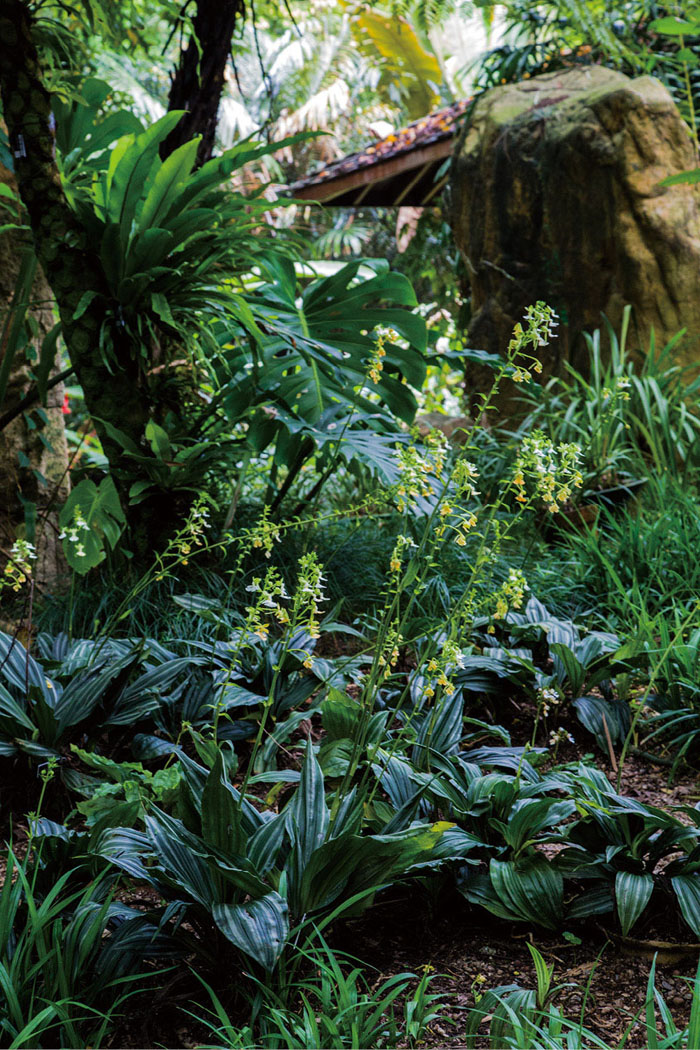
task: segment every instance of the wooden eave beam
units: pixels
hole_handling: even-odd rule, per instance
[[[454,136],[450,136],[425,147],[407,151],[395,157],[388,158],[333,178],[319,181],[292,191],[294,198],[327,203],[338,197],[354,190],[361,190],[370,185],[408,172],[418,168],[419,170],[450,155],[453,148]]]

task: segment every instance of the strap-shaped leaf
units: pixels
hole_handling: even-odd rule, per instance
[[[310,741],[308,741],[298,789],[287,808],[288,828],[291,839],[300,852],[300,859],[304,865],[325,840],[329,819],[329,813],[325,799],[323,773],[314,753]]]
[[[114,701],[106,723],[110,725],[125,725],[134,724],[146,717],[153,711],[158,709],[161,702],[160,693],[168,688],[181,674],[192,671],[193,667],[207,662],[206,658],[190,656],[172,659],[146,671],[130,684],[123,691]]]
[[[594,735],[600,748],[607,752],[608,748],[607,739],[608,734],[612,743],[624,740],[629,728],[631,717],[629,705],[619,700],[607,700],[603,697],[586,695],[576,698],[573,703],[579,719],[586,729]]]
[[[232,147],[221,155],[212,159],[205,164],[187,180],[187,184],[179,196],[179,206],[181,210],[190,210],[194,203],[229,179],[232,173],[250,162],[258,159],[291,145],[295,145],[308,138],[308,134],[301,134],[271,143],[258,143],[245,140]],[[246,206],[254,201],[253,195],[246,198]],[[263,200],[260,210],[269,208],[269,204]]]
[[[119,695],[125,684],[138,655],[133,652],[117,660],[110,662],[106,667],[102,664],[75,676],[69,683],[56,704],[55,711],[61,732],[66,728],[79,723],[88,717],[99,704],[108,707],[113,698]]]
[[[140,134],[126,136],[119,141],[112,154],[105,182],[106,201],[109,217],[120,226],[122,243],[126,244],[129,237],[139,201],[152,166],[156,162],[160,143],[174,127],[182,116],[182,112],[174,111],[167,114]]]
[[[468,868],[463,868],[457,880],[457,890],[471,903],[484,908],[498,917],[513,922],[518,921],[519,916],[503,902],[496,892],[489,876],[485,874],[472,874]]]
[[[696,937],[700,937],[700,874],[676,876],[671,880],[683,917],[692,930]]]
[[[416,770],[409,761],[382,750],[377,752],[378,760],[372,766],[372,770],[381,784],[382,790],[386,792],[393,806],[397,809],[415,797],[416,792],[424,785],[423,779],[425,775]]]
[[[415,763],[423,768],[430,767],[430,752],[436,752],[442,755],[449,755],[455,753],[461,740],[464,699],[462,691],[456,691],[450,696],[442,695],[432,711],[427,712],[422,722],[412,756]]]
[[[550,643],[549,647],[558,681],[562,684],[568,683],[574,695],[578,695],[582,688],[585,676],[585,669],[569,646],[560,642]]]
[[[654,889],[653,875],[646,873],[638,874],[620,871],[616,874],[615,885],[615,893],[617,908],[623,935],[627,935],[648,904]]]
[[[146,832],[160,871],[176,895],[196,901],[207,909],[217,900],[217,890],[206,858],[202,855],[205,845],[185,829],[181,822],[159,811],[154,815],[145,818]]]
[[[364,795],[359,793],[356,785],[343,799],[339,806],[329,832],[329,839],[336,838],[346,833],[359,834],[362,826],[364,814]]]
[[[0,731],[10,736],[22,735],[22,729],[30,734],[34,731],[34,726],[25,709],[20,703],[13,699],[4,687],[0,686]]]
[[[286,844],[286,819],[284,814],[280,814],[268,820],[249,838],[247,855],[250,862],[262,878],[273,868],[281,868],[288,851]]]
[[[331,740],[354,739],[357,726],[362,716],[362,708],[358,701],[334,688],[330,688],[328,696],[321,705],[322,722],[326,737]]]
[[[569,905],[567,912],[567,918],[574,921],[587,918],[593,915],[605,914],[613,910],[614,904],[612,889],[610,883],[606,880],[598,882],[587,883],[585,891]]]
[[[239,948],[243,953],[256,961],[269,973],[273,970],[283,951],[289,932],[288,904],[277,892],[272,892],[259,899],[242,905],[219,904],[215,906],[212,912],[215,923],[227,939]]]
[[[347,899],[365,891],[377,890],[400,873],[406,872],[414,865],[427,862],[432,859],[437,846],[449,825],[444,824],[434,827],[415,827],[394,835],[371,835],[360,836],[347,833],[326,842],[316,850],[304,870],[298,895],[298,908],[304,913],[328,907],[340,898]]]
[[[165,740],[152,734],[137,733],[133,738],[131,745],[132,753],[135,760],[140,761],[151,761],[155,759],[161,759],[171,754],[180,752],[180,747],[171,741]]]
[[[242,852],[246,843],[241,831],[240,808],[236,803],[227,775],[222,753],[219,751],[212,769],[206,781],[202,796],[202,832],[205,842],[227,854]]]
[[[534,839],[543,831],[563,821],[576,811],[575,802],[546,798],[544,799],[532,799],[516,802],[504,832],[504,836],[508,844],[515,850],[520,851],[527,841]]]
[[[687,1032],[687,1047],[700,1046],[700,963],[696,974],[692,991],[692,999],[691,1008]]]
[[[177,206],[177,194],[193,167],[195,162],[199,140],[197,138],[185,143],[172,152],[161,165],[154,178],[138,216],[138,224],[141,229],[162,227],[171,209]]]
[[[105,830],[94,834],[94,838],[91,842],[91,852],[103,857],[135,878],[146,882],[154,887],[159,887],[158,873],[144,862],[151,854],[151,845],[148,838],[145,834],[134,829],[118,827]]]
[[[46,702],[50,706],[54,706],[57,698],[57,691],[40,666],[16,638],[7,634],[0,632],[0,672],[11,685],[22,697],[26,696],[26,685],[37,687]]]

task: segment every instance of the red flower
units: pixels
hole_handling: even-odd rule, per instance
[[[62,408],[62,412],[63,416],[71,414],[71,411],[69,405],[69,399],[67,394],[65,394],[63,403]]]

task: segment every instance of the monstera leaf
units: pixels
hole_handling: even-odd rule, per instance
[[[349,263],[332,276],[315,280],[301,290],[291,260],[276,258],[269,268],[273,281],[261,289],[252,304],[253,313],[265,337],[260,346],[261,372],[265,377],[275,375],[277,396],[300,418],[312,423],[318,421],[329,407],[350,403],[370,415],[377,413],[377,404],[358,395],[354,387],[369,387],[368,365],[376,350],[376,329],[392,332],[384,341],[385,357],[376,390],[391,414],[410,423],[418,407],[411,387],[420,388],[426,375],[426,324],[413,310],[417,303],[412,286],[402,274],[390,272],[386,263],[374,263],[375,275],[367,280],[357,279],[361,261]]]
[[[105,543],[114,548],[126,523],[112,477],[106,477],[97,486],[91,479],[84,479],[73,490],[61,510],[59,521],[65,554],[70,567],[82,575],[105,559]]]

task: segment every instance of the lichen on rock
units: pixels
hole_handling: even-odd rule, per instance
[[[633,304],[631,339],[637,347],[647,346],[651,327],[659,347],[683,328],[688,328],[680,350],[686,364],[700,358],[700,185],[659,186],[663,178],[698,166],[689,132],[664,85],[650,76],[631,79],[615,70],[586,65],[491,89],[478,101],[458,143],[453,161],[450,189],[451,219],[457,243],[468,264],[473,305],[468,345],[496,353],[506,346],[513,326],[530,303],[545,299],[561,316],[559,338],[547,352],[544,375],[561,371],[564,361],[585,368],[586,351],[580,333],[601,326],[601,312],[618,328],[626,304]]]

